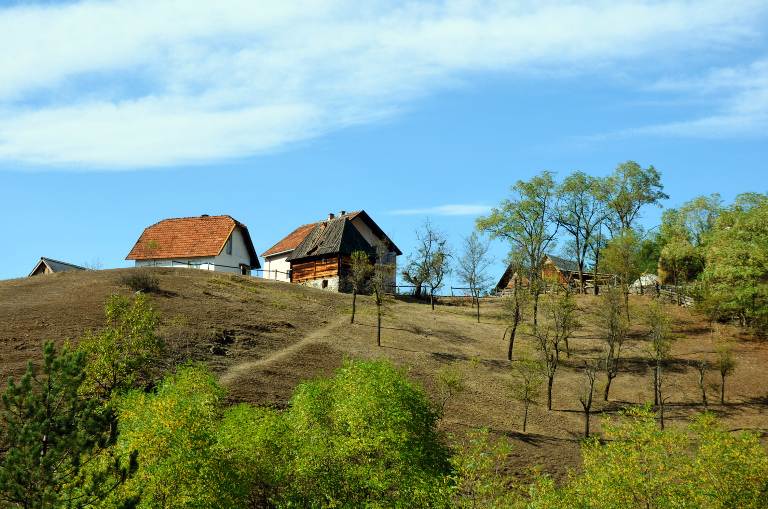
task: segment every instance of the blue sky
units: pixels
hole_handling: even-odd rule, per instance
[[[427,218],[449,234],[455,246],[473,230],[474,219],[508,196],[509,186],[547,169],[563,177],[574,171],[604,176],[629,159],[660,170],[671,208],[699,195],[719,192],[728,203],[740,191],[768,192],[768,5],[764,1],[433,1],[397,2],[330,0],[295,1],[100,0],[96,1],[0,1],[0,230],[3,240],[0,279],[26,276],[42,256],[78,264],[100,260],[105,269],[132,265],[124,259],[144,228],[164,218],[226,213],[247,225],[260,254],[299,225],[321,219],[329,212],[365,209],[406,254],[415,247],[414,230]],[[507,246],[496,242],[494,271],[500,275]],[[660,209],[647,210],[643,221],[647,229],[659,224]]]

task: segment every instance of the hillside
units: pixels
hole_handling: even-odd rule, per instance
[[[528,465],[539,465],[560,480],[580,464],[579,444],[583,428],[583,416],[577,393],[582,382],[584,358],[596,356],[601,346],[593,315],[594,296],[579,297],[579,318],[585,325],[571,342],[573,354],[560,369],[554,382],[553,411],[540,407],[532,409],[526,434],[521,433],[522,407],[507,394],[510,377],[500,299],[482,299],[482,323],[476,323],[473,309],[462,299],[449,300],[431,311],[428,305],[399,299],[387,304],[381,348],[376,347],[374,309],[369,297],[358,297],[358,314],[354,325],[349,324],[351,297],[274,281],[188,269],[155,268],[162,290],[151,298],[162,315],[162,330],[169,349],[160,369],[167,370],[189,359],[206,362],[227,389],[230,401],[286,407],[295,383],[322,373],[330,374],[345,358],[390,358],[396,365],[409,366],[409,377],[420,382],[437,401],[438,388],[434,375],[444,365],[457,362],[464,372],[467,391],[448,400],[442,425],[448,433],[458,433],[467,428],[489,426],[494,433],[510,436],[514,445],[514,472],[522,472]],[[114,270],[60,273],[46,276],[0,281],[0,379],[22,374],[29,360],[40,361],[43,340],[54,340],[59,347],[68,339],[76,343],[85,330],[104,326],[104,301],[109,293],[130,294],[121,279],[135,269]],[[734,353],[738,364],[734,375],[726,380],[726,405],[710,404],[731,430],[768,428],[768,345],[740,336]],[[707,321],[684,309],[672,307],[676,332],[684,336],[673,343],[668,422],[684,422],[701,409],[697,371],[687,362],[716,356]],[[606,404],[596,392],[592,421],[592,432],[599,432],[600,411],[609,413],[653,399],[652,377],[645,352],[649,348],[640,319],[635,317],[627,350],[628,362],[611,387],[611,399]],[[639,317],[650,300],[633,296],[633,315]],[[719,374],[709,371],[707,382],[719,382]],[[710,403],[719,402],[719,393],[710,390]],[[530,342],[520,335],[515,348]],[[481,362],[473,368],[470,359],[480,357]],[[734,329],[726,328],[724,334],[738,334]],[[596,388],[605,379],[599,373]]]

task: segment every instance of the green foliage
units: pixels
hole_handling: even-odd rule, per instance
[[[111,294],[105,305],[107,327],[96,335],[89,331],[80,341],[79,348],[90,359],[85,369],[84,391],[109,399],[113,393],[122,393],[133,387],[138,376],[146,375],[153,362],[163,353],[164,345],[162,338],[154,332],[159,322],[159,313],[149,304],[149,296],[144,294],[137,295],[132,299]]]
[[[141,495],[141,508],[168,507],[184,508],[189,507],[223,508],[241,507],[243,485],[238,482],[238,469],[233,467],[217,445],[216,434],[221,415],[224,392],[203,365],[187,365],[163,380],[155,394],[134,390],[119,401],[119,437],[115,448],[121,456],[137,450],[140,468],[136,474],[124,487],[120,495]]]
[[[467,389],[463,382],[464,374],[459,365],[455,363],[443,366],[436,374],[442,401],[441,406],[443,411],[448,400],[455,395],[463,392]]]
[[[481,217],[476,220],[476,230],[490,234],[490,239],[501,238],[509,240],[513,253],[519,253],[529,271],[534,287],[540,274],[545,254],[551,249],[555,247],[556,223],[551,219],[556,198],[554,173],[545,171],[526,182],[520,181],[510,188],[512,197],[500,203],[498,207],[492,208],[490,215]]]
[[[541,362],[534,359],[528,351],[523,350],[519,358],[514,364],[512,375],[513,380],[509,383],[508,388],[511,396],[516,400],[523,404],[524,409],[523,432],[526,432],[528,412],[531,405],[535,406],[539,404],[539,399],[541,395],[540,388],[543,383],[543,377],[544,367]]]
[[[720,213],[717,223],[716,231],[712,233],[707,264],[701,277],[709,284],[709,288],[723,304],[724,312],[740,318],[743,325],[750,327],[758,333],[768,333],[768,195],[750,193],[739,196],[732,205]]]
[[[488,428],[476,430],[470,430],[464,438],[456,443],[453,448],[453,455],[450,460],[452,472],[449,478],[453,493],[450,507],[457,508],[500,507],[504,504],[512,501],[515,493],[509,489],[505,481],[502,470],[512,449],[505,437],[500,438],[494,442],[490,440]]]
[[[33,509],[55,507],[85,507],[104,497],[117,485],[121,484],[135,467],[135,463],[129,455],[124,468],[106,459],[105,449],[113,438],[109,432],[110,417],[99,410],[95,400],[78,398],[78,392],[84,380],[85,352],[70,353],[65,347],[59,356],[52,342],[45,342],[42,373],[38,373],[30,360],[26,373],[17,385],[13,377],[9,379],[7,390],[3,395],[0,421],[5,429],[0,446],[8,449],[0,471],[0,507],[16,507]],[[88,466],[92,463],[98,464],[101,468]],[[115,507],[124,507],[123,501]]]
[[[603,422],[605,440],[594,439],[583,444],[584,474],[563,490],[567,507],[612,509],[639,508],[757,508],[768,502],[768,493],[765,489],[768,478],[768,455],[755,434],[743,432],[734,437],[710,414],[701,415],[685,431],[674,428],[658,429],[654,416],[647,407],[633,409],[620,413],[619,423],[611,423],[606,417]]]
[[[605,190],[607,197],[608,207],[612,212],[612,219],[609,224],[613,233],[617,233],[622,230],[631,229],[639,215],[641,209],[647,205],[656,205],[661,206],[660,201],[670,197],[662,192],[661,175],[653,166],[644,169],[637,163],[632,160],[618,165],[613,174],[605,179]]]
[[[437,428],[440,412],[425,396],[419,386],[407,380],[405,372],[386,361],[346,361],[333,378],[321,378],[299,384],[291,401],[291,410],[284,415],[293,438],[289,461],[290,474],[284,502],[301,507],[407,507],[412,497],[448,472],[447,452]]]

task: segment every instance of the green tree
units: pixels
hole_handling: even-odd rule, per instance
[[[527,182],[519,181],[510,188],[512,197],[500,203],[498,207],[492,208],[490,215],[481,217],[476,220],[476,230],[490,234],[490,239],[501,238],[510,242],[512,252],[521,254],[530,273],[530,287],[534,296],[533,314],[534,324],[537,324],[538,304],[538,297],[541,290],[541,271],[546,254],[556,246],[557,223],[552,219],[556,198],[556,189],[553,172],[544,171]]]
[[[721,388],[720,401],[722,405],[724,402],[725,378],[731,374],[732,374],[736,367],[736,361],[733,355],[733,347],[728,341],[722,341],[716,348],[717,357],[714,363],[714,368],[718,371],[721,376]]]
[[[483,507],[506,507],[514,501],[515,492],[510,489],[509,482],[502,474],[512,448],[504,436],[492,442],[487,428],[477,430],[470,430],[461,440],[457,440],[453,448],[454,453],[450,459],[452,473],[448,479],[453,490],[453,496],[448,507],[459,509],[473,509]],[[442,506],[435,503],[436,508]]]
[[[85,377],[84,370],[86,359],[84,352],[71,353],[65,347],[59,356],[52,342],[46,342],[43,348],[44,356],[40,374],[30,361],[26,372],[17,385],[13,377],[9,378],[8,387],[2,397],[2,410],[0,418],[4,428],[0,448],[8,448],[0,470],[0,506],[30,509],[57,507],[84,508],[102,499],[123,482],[136,469],[135,458],[128,454],[123,468],[113,461],[106,450],[115,437],[109,433],[110,416],[105,414],[94,399],[77,397]],[[131,507],[134,500],[119,499],[115,507]],[[101,468],[89,466],[97,463]]]
[[[448,472],[448,453],[437,425],[440,415],[439,407],[426,398],[420,386],[407,380],[405,370],[396,368],[387,361],[353,361],[347,360],[332,378],[320,378],[302,383],[296,388],[289,411],[284,414],[294,440],[288,461],[291,474],[283,501],[291,507],[406,507],[423,487],[438,483]]]
[[[715,231],[711,235],[710,247],[707,253],[708,262],[702,274],[702,279],[709,284],[708,288],[722,304],[724,313],[739,318],[743,326],[752,328],[756,332],[762,334],[768,332],[768,194],[747,193],[738,196],[734,203],[719,214]]]
[[[622,308],[622,297],[617,289],[611,289],[608,293],[603,295],[597,316],[603,338],[605,342],[603,365],[606,376],[606,384],[604,390],[604,401],[608,401],[610,387],[613,379],[618,375],[621,362],[621,352],[623,344],[629,331],[629,323]]]
[[[352,294],[353,294],[351,319],[350,323],[354,323],[356,308],[356,295],[365,291],[369,285],[370,278],[373,273],[374,267],[371,263],[368,253],[361,251],[356,251],[351,254],[351,265],[349,275],[349,281],[352,287]]]
[[[221,449],[217,447],[217,430],[221,417],[224,392],[203,365],[187,365],[164,378],[155,394],[136,390],[130,392],[119,401],[119,436],[115,449],[121,454],[137,450],[140,467],[136,474],[124,487],[124,494],[141,496],[143,507],[172,507],[176,508],[197,507],[219,508],[243,507],[241,485],[237,476],[238,470],[230,465],[227,457],[220,454]]]
[[[470,288],[470,292],[477,305],[477,322],[480,323],[480,298],[481,294],[493,281],[486,271],[492,262],[488,256],[488,252],[490,247],[489,242],[483,242],[479,237],[475,231],[469,237],[463,237],[463,247],[461,255],[457,261],[457,268],[456,272],[459,279]]]
[[[436,373],[436,377],[441,397],[441,409],[444,411],[446,404],[450,398],[465,391],[466,387],[463,382],[464,376],[463,372],[458,364],[454,363],[445,366]]]
[[[765,483],[768,478],[768,454],[763,446],[759,446],[759,435],[743,431],[734,437],[712,414],[699,415],[686,429],[670,428],[662,430],[658,428],[653,413],[646,407],[621,411],[617,422],[612,422],[606,417],[603,421],[604,437],[585,442],[582,447],[584,473],[559,491],[562,496],[559,507],[592,507],[605,509],[692,508],[722,509],[739,507],[757,509],[768,503],[768,493],[765,489]],[[536,505],[534,507],[556,507]]]
[[[652,361],[654,377],[654,404],[659,406],[661,423],[662,427],[664,426],[664,406],[665,400],[662,393],[663,383],[663,373],[671,348],[671,341],[676,338],[672,332],[673,321],[662,304],[658,301],[654,301],[647,311],[644,318],[651,344],[647,352]]]
[[[608,207],[612,214],[611,219],[608,223],[610,230],[614,236],[623,230],[632,229],[636,221],[640,216],[641,209],[648,205],[656,205],[661,207],[660,201],[670,199],[663,191],[663,186],[661,182],[661,174],[652,166],[644,169],[637,163],[632,160],[618,165],[614,172],[604,180],[604,189],[607,199]]]
[[[138,376],[147,376],[152,365],[160,356],[164,349],[164,342],[156,332],[159,321],[159,313],[151,306],[149,296],[145,294],[136,295],[133,299],[112,294],[108,298],[105,306],[107,326],[97,334],[88,331],[80,341],[79,348],[87,357],[89,361],[85,368],[84,391],[108,399],[115,393],[123,393],[133,387]]]
[[[552,410],[552,395],[553,383],[560,361],[561,350],[567,345],[567,340],[580,325],[575,316],[576,307],[569,291],[562,295],[547,294],[544,302],[546,311],[545,318],[539,326],[533,326],[531,333],[535,340],[536,346],[542,358],[542,363],[547,380],[547,409]]]
[[[542,376],[543,368],[542,363],[534,359],[529,352],[524,350],[521,354],[518,360],[514,362],[512,374],[513,381],[508,384],[509,393],[512,397],[523,404],[524,413],[523,428],[523,433],[526,432],[528,414],[530,406],[539,404],[539,399],[541,395],[540,388],[543,382]]]
[[[599,233],[600,226],[607,217],[606,198],[604,192],[605,188],[601,180],[587,175],[581,172],[576,172],[566,177],[557,188],[557,200],[554,210],[554,216],[558,225],[569,234],[572,251],[578,266],[580,290],[584,294],[584,270],[587,256],[594,235]]]
[[[628,321],[630,320],[629,309],[629,288],[633,281],[639,274],[637,268],[639,243],[637,233],[633,230],[622,230],[610,240],[603,251],[603,255],[604,259],[603,263],[606,270],[618,276],[621,284],[621,289],[625,297],[625,309]]]

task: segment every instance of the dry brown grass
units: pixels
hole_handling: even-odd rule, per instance
[[[577,296],[580,318],[584,325],[571,342],[572,356],[561,365],[554,382],[553,411],[540,407],[530,409],[527,434],[521,434],[522,406],[508,395],[507,385],[511,378],[503,334],[503,307],[498,298],[483,299],[481,324],[475,322],[474,311],[465,299],[446,299],[432,312],[427,304],[395,300],[386,305],[381,348],[376,347],[375,315],[370,297],[358,297],[358,314],[354,325],[349,324],[351,297],[278,282],[186,269],[152,268],[160,281],[160,292],[151,299],[162,314],[169,352],[162,366],[166,370],[189,359],[206,362],[227,389],[230,401],[287,406],[293,388],[300,380],[331,373],[345,358],[389,358],[396,364],[409,366],[409,377],[421,383],[430,394],[438,395],[435,373],[444,366],[456,362],[465,373],[466,391],[448,400],[442,425],[447,433],[460,433],[469,428],[488,426],[494,433],[509,436],[514,445],[512,474],[523,472],[527,466],[537,464],[562,481],[570,468],[579,468],[583,416],[578,397],[584,360],[598,355],[601,349],[600,330],[594,325],[594,296]],[[101,271],[68,273],[0,281],[0,376],[23,374],[28,359],[40,361],[42,340],[52,339],[60,346],[67,337],[75,341],[88,328],[96,329],[104,324],[103,304],[109,292],[130,293],[120,282],[132,268]],[[720,334],[736,339],[737,371],[727,380],[725,405],[710,405],[731,430],[768,428],[768,376],[768,347],[725,325]],[[673,343],[667,423],[686,423],[701,407],[696,371],[687,361],[716,357],[707,321],[682,308],[670,307],[680,338]],[[643,297],[632,296],[633,327],[625,350],[626,366],[612,384],[610,401],[604,402],[598,393],[593,405],[592,432],[600,433],[600,415],[652,400],[652,380],[646,353],[648,343],[640,317],[650,301]],[[534,346],[529,337],[519,334],[515,349]],[[210,353],[213,346],[224,348],[225,355]],[[720,381],[714,372],[708,373],[710,383]],[[472,368],[471,359],[480,357],[481,362]],[[598,375],[597,390],[605,378]],[[710,402],[720,401],[712,392]]]

